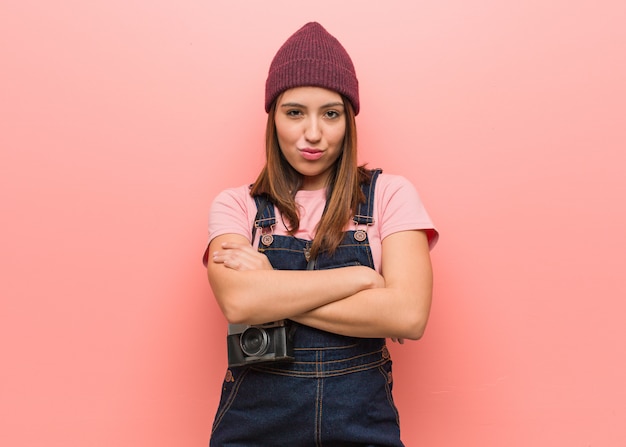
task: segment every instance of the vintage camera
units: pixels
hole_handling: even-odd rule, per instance
[[[227,347],[228,351],[228,366],[240,366],[262,362],[293,361],[293,333],[291,324],[287,319],[256,325],[232,324],[228,325]]]

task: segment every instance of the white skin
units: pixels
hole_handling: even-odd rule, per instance
[[[319,329],[348,336],[389,338],[401,342],[405,339],[419,339],[423,334],[430,310],[432,291],[432,271],[427,238],[424,231],[398,231],[382,240],[382,275],[366,266],[353,266],[327,270],[301,271],[274,270],[266,256],[255,249],[244,236],[233,234],[224,234],[212,240],[209,247],[208,277],[215,297],[229,323],[257,324],[287,318]],[[277,135],[281,150],[287,160],[303,177],[303,189],[316,190],[324,187],[332,166],[340,154],[346,126],[345,112],[341,96],[335,92],[318,87],[300,87],[285,91],[278,99],[275,118]]]

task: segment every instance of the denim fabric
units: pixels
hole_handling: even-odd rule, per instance
[[[369,339],[343,336],[292,323],[295,327],[294,340],[294,361],[285,363],[271,362],[231,368],[227,371],[218,410],[214,421],[210,447],[288,446],[293,447],[404,446],[400,440],[398,413],[392,398],[393,385],[390,356],[384,339]],[[326,269],[352,265],[363,265],[374,268],[368,238],[354,237],[360,227],[372,223],[373,192],[378,171],[374,171],[371,183],[362,187],[368,202],[362,204],[355,217],[356,229],[345,233],[342,243],[332,257],[320,253],[314,268]],[[274,268],[294,270],[307,268],[306,251],[312,242],[292,237],[274,236],[272,242],[267,246],[260,242],[259,249],[267,255]],[[269,206],[256,224],[261,228],[270,228],[275,224],[273,206]]]

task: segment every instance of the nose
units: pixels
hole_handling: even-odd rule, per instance
[[[316,118],[310,118],[307,122],[305,127],[304,136],[307,141],[311,143],[315,143],[320,141],[322,134],[320,124]]]

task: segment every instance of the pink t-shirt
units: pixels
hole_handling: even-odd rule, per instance
[[[362,225],[358,227],[367,231],[376,270],[381,272],[381,245],[384,238],[393,233],[410,230],[422,230],[426,231],[431,249],[437,243],[438,233],[424,207],[414,186],[402,176],[382,173],[376,182],[373,215],[375,222],[371,225]],[[209,215],[209,244],[214,237],[226,234],[238,234],[250,240],[252,236],[252,229],[257,211],[254,200],[249,193],[249,185],[223,190],[213,201]],[[326,189],[310,191],[298,191],[295,198],[300,210],[300,227],[294,236],[311,241],[314,238],[317,224],[321,218],[325,205]],[[288,236],[287,226],[283,223],[279,210],[275,208],[276,224],[273,229],[273,235]],[[351,221],[344,230],[356,230],[356,225]],[[253,245],[258,246],[259,230]],[[205,252],[205,265],[207,253]]]

